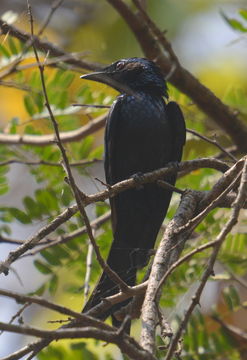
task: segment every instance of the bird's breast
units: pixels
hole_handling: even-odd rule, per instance
[[[113,167],[119,176],[118,180],[126,178],[138,172],[147,172],[161,167],[170,155],[170,145],[171,132],[170,125],[166,116],[165,104],[162,98],[153,97],[145,94],[138,93],[134,96],[130,96],[124,95],[118,98],[119,104],[116,130],[114,134],[116,144],[114,148],[114,153],[111,154],[114,159],[114,163]]]

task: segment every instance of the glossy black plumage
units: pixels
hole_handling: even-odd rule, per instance
[[[185,126],[182,113],[176,102],[165,103],[163,97],[168,97],[166,85],[158,67],[151,61],[139,58],[122,59],[99,72],[87,75],[82,78],[103,82],[119,90],[121,94],[113,104],[108,116],[105,134],[105,172],[107,184],[112,185],[135,174],[148,172],[165,166],[170,162],[177,162],[181,160],[183,146],[185,142]],[[158,233],[167,211],[171,197],[171,192],[162,188],[155,184],[147,184],[138,188],[125,191],[110,200],[112,215],[113,241],[107,261],[111,268],[116,271],[125,282],[131,286],[135,284],[137,269],[146,265],[148,258],[148,250],[153,248]],[[118,292],[118,288],[104,273],[99,281],[83,311],[88,310],[99,303],[102,297],[106,297]],[[123,304],[119,304],[101,317],[106,317],[115,310],[120,308]],[[176,176],[165,177],[170,184],[175,184]],[[118,321],[113,316],[113,324],[119,325]]]

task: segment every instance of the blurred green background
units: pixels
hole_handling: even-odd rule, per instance
[[[239,13],[239,9],[246,7],[246,1],[186,0],[147,0],[145,4],[148,12],[161,29],[165,31],[182,65],[194,74],[220,98],[239,112],[242,119],[246,122],[247,112],[247,40],[246,33],[235,30],[227,23],[222,14],[243,21]],[[114,9],[104,0],[65,0],[56,12],[44,34],[43,38],[63,48],[69,52],[85,52],[84,60],[107,64],[120,58],[138,56],[142,56],[140,48],[124,21]],[[23,100],[31,95],[17,89],[0,86],[0,125],[6,131],[15,126],[15,132],[24,132],[27,124],[31,125],[33,130],[42,133],[48,133],[52,131],[48,121],[40,115],[38,122],[30,106],[31,100]],[[11,166],[9,173],[10,192],[1,197],[2,204],[12,206],[22,204],[24,196],[32,196],[46,177],[47,193],[59,197],[57,190],[61,190],[52,177],[62,180],[64,175],[62,171],[55,173],[46,170],[38,171],[32,169],[32,175],[27,175],[25,168]],[[171,98],[179,103],[185,115],[187,126],[213,138],[215,133],[224,145],[231,145],[230,141],[220,129],[216,128],[215,124],[196,108],[191,100],[169,85]],[[63,289],[73,282],[74,289],[82,284],[83,273],[80,267],[82,259],[77,259],[74,266],[72,260],[70,266],[59,268],[56,275],[59,280],[59,286],[51,281],[49,287],[55,286],[58,291],[50,291],[57,301],[70,307],[73,302],[73,309],[79,311],[82,306],[82,295],[71,291],[69,295]],[[67,78],[69,95],[58,103],[62,109],[66,109],[80,98],[79,93],[83,87],[83,100],[88,102],[110,104],[113,100],[116,93],[103,85],[88,83],[88,90],[79,78],[79,73],[75,73],[71,79]],[[23,274],[23,286],[19,283],[18,279],[12,274],[2,282],[2,286],[21,291],[31,292],[42,286],[44,279],[33,266],[31,259],[15,264],[17,271]],[[31,31],[26,8],[26,0],[0,0],[0,16],[13,17],[13,25],[22,30]],[[67,149],[72,160],[80,160],[80,154],[84,158],[102,157],[103,130],[93,138],[88,139],[80,145],[68,145]],[[209,188],[218,175],[208,170],[202,170],[180,180],[178,184],[181,188],[189,187],[202,190]],[[184,159],[213,155],[218,152],[214,147],[188,134],[188,139],[184,154]],[[62,131],[74,129],[88,121],[88,115],[95,117],[105,111],[89,111],[59,117]],[[51,1],[30,0],[37,30],[50,10]],[[84,176],[81,186],[89,191],[96,191],[100,187],[91,179],[95,176],[102,175],[102,165],[77,174],[77,179]],[[23,337],[4,334],[0,339],[0,356],[6,355],[20,346],[23,341]],[[12,227],[12,236],[20,236],[25,239],[44,223],[43,219],[24,226],[16,221]],[[28,315],[33,324],[47,326],[47,320],[57,319],[55,314],[31,311]],[[207,311],[218,296],[218,286],[210,284],[202,304],[203,309]],[[215,235],[218,230],[213,214],[200,229],[206,239],[209,235],[207,225],[214,227]],[[7,302],[2,302],[1,318],[9,319],[15,308]],[[110,241],[111,235],[109,223],[105,228],[100,243],[105,252],[104,240]],[[54,85],[57,72],[53,69],[46,69],[47,81]],[[22,82],[31,83],[33,68],[23,72]],[[187,278],[191,278],[191,284],[195,281],[198,268],[191,263],[190,271],[193,275],[186,273]],[[246,318],[238,314],[231,321],[241,327],[246,323]],[[1,259],[5,257],[12,247],[5,244],[1,246]],[[172,291],[174,285],[171,280],[170,288],[171,292],[166,304],[172,306],[174,299]],[[48,353],[40,359],[57,359],[60,355]],[[168,218],[172,216],[178,203],[175,196]],[[34,151],[36,157],[48,157],[43,149]],[[90,216],[98,215],[106,210],[91,208]],[[2,46],[9,47],[7,36],[2,35],[0,41]],[[94,359],[93,355],[84,349],[84,359]],[[0,63],[2,70],[6,65],[6,59],[2,53]],[[177,305],[178,313],[183,311],[183,297]],[[25,59],[24,64],[32,63],[35,58],[31,55]],[[52,215],[59,210],[59,206],[55,204]],[[217,213],[216,217],[221,215],[223,223],[226,215]],[[186,292],[186,281],[180,290]],[[55,150],[52,158],[57,159],[58,155]],[[98,275],[98,268],[93,275],[95,280]],[[80,250],[87,252],[85,243]],[[68,349],[67,359],[73,358]],[[102,347],[98,347],[97,354],[102,353]],[[18,116],[17,124],[12,120]],[[89,174],[89,183],[85,180]],[[105,352],[111,352],[107,346]],[[73,201],[69,198],[67,205]],[[69,250],[74,257],[73,249]],[[83,350],[78,346],[79,353]],[[11,151],[16,155],[12,146]]]

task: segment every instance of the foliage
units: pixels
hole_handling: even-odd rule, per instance
[[[242,33],[246,33],[247,31],[247,10],[245,9],[240,9],[239,11],[240,19],[242,20],[239,20],[235,18],[230,18],[227,16],[222,12],[222,15],[223,17],[230,26],[233,29],[237,31]]]
[[[6,195],[11,192],[9,173],[12,159],[22,162],[29,177],[38,185],[27,194],[24,194],[20,205],[12,206],[2,200],[0,210],[0,236],[11,236],[13,224],[19,223],[24,228],[31,225],[47,224],[75,202],[70,188],[64,180],[64,168],[60,165],[61,155],[56,144],[45,146],[34,146],[30,145],[12,146],[2,144],[0,151],[0,195]],[[232,272],[238,277],[246,274],[247,266],[246,251],[247,235],[239,230],[228,235],[218,259],[220,270],[211,280],[220,284],[223,290],[212,305],[210,316],[199,310],[191,317],[184,339],[182,359],[196,359],[200,360],[219,359],[226,355],[230,359],[240,359],[236,344],[222,328],[213,326],[212,310],[219,317],[223,319],[238,312],[243,305],[238,287],[230,282]],[[85,234],[71,237],[69,241],[41,250],[38,257],[33,260],[33,271],[43,274],[43,281],[32,291],[32,295],[76,297],[81,301],[85,276],[88,238]],[[96,85],[86,85],[78,80],[78,75],[75,71],[69,70],[64,64],[58,68],[46,68],[45,74],[48,97],[61,132],[67,132],[77,129],[105,112],[104,110],[72,107],[73,103],[108,105],[113,101],[112,92],[106,88],[102,90]],[[36,67],[17,72],[10,76],[17,89],[29,86],[29,90],[24,92],[22,100],[28,119],[25,123],[17,116],[9,121],[7,129],[9,134],[21,134],[38,135],[52,134],[53,130],[46,107],[41,87],[40,74]],[[165,286],[161,302],[163,312],[171,312],[172,325],[176,328],[179,322],[176,312],[190,288],[199,281],[211,250],[209,249],[198,254],[177,268],[170,276]],[[102,159],[103,147],[99,144],[99,136],[94,134],[75,142],[70,142],[65,145],[68,158],[71,163],[84,160],[89,164],[73,167],[73,172],[82,190],[84,182],[93,181],[90,171],[93,165],[92,159]],[[69,345],[63,342],[50,346],[40,353],[38,359],[102,359],[100,345],[96,342],[76,342],[72,341]],[[184,254],[216,237],[229,215],[230,210],[214,209],[196,229],[191,240],[185,244]],[[181,105],[186,119],[188,128],[192,128],[208,137],[212,137],[212,129],[196,106],[191,103],[190,99],[170,85],[170,97]],[[201,169],[179,179],[176,187],[202,190],[209,190],[219,175],[215,170]],[[197,157],[216,156],[219,151],[215,146],[189,133],[183,157],[186,161]],[[16,59],[23,49],[22,43],[8,35],[6,43],[0,45],[0,66],[3,70]],[[62,239],[85,225],[78,213],[52,232],[52,239]],[[112,239],[111,225],[108,221],[102,225],[97,233],[97,243],[105,257]],[[239,96],[233,91],[227,91],[225,95],[228,103],[243,112],[246,107],[246,98]],[[246,10],[239,10],[243,22],[223,16],[233,29],[246,33]],[[97,203],[92,211],[95,218],[105,214],[109,209],[108,203]],[[90,281],[91,288],[96,282],[101,268],[94,257]],[[231,145],[225,133],[219,130],[217,140],[224,145]],[[168,214],[168,220],[172,218],[178,203],[177,198],[173,202]],[[109,360],[113,358],[106,350],[103,358]],[[26,59],[33,59],[32,53],[26,53]],[[246,220],[242,218],[241,225],[246,227]],[[27,165],[31,161],[37,164]],[[140,277],[145,273],[141,270]]]

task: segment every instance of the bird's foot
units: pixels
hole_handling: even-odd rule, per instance
[[[132,175],[131,178],[135,181],[136,185],[136,188],[139,189],[143,189],[143,185],[142,182],[144,177],[143,173],[139,172],[137,173]]]
[[[177,161],[172,161],[174,162],[169,162],[167,165],[167,167],[169,167],[177,171],[179,170],[179,164],[181,164]]]

